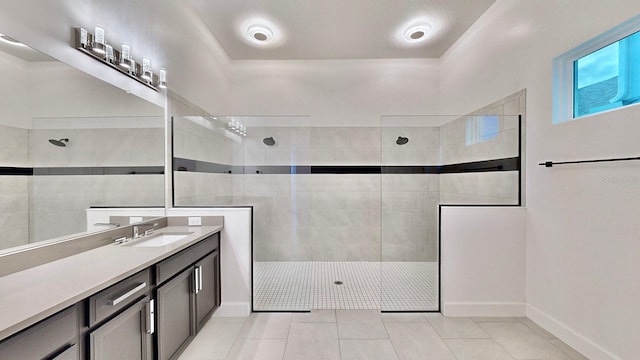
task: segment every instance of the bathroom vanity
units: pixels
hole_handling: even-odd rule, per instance
[[[177,226],[170,221],[168,226],[157,229],[145,236],[125,242],[110,244],[5,276],[0,279],[0,359],[176,359],[220,305],[221,299],[220,256],[220,232],[223,226]]]

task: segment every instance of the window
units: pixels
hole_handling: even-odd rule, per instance
[[[640,16],[636,16],[630,20],[570,51],[555,59],[553,64],[554,76],[553,99],[553,123],[559,123],[640,102]]]
[[[640,31],[613,43],[605,47],[574,61],[574,118],[607,110],[635,103],[640,101]]]
[[[499,116],[489,115],[487,116],[474,116],[467,118],[466,127],[466,146],[483,142],[498,137],[500,120]]]

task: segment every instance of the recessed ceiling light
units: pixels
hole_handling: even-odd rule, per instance
[[[235,25],[237,35],[247,44],[257,48],[265,49],[274,48],[283,45],[286,41],[286,35],[279,24],[265,16],[253,16],[242,19],[238,19]]]
[[[0,34],[0,41],[10,44],[15,46],[26,47],[26,45],[6,35],[2,34]]]
[[[419,25],[410,27],[404,31],[403,36],[404,41],[410,43],[414,43],[422,41],[426,39],[431,30],[431,26],[425,24],[423,25]]]
[[[247,30],[247,34],[252,42],[259,44],[267,44],[273,40],[273,33],[267,26],[254,24],[249,26]]]

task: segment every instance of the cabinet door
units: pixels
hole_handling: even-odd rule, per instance
[[[77,360],[79,357],[78,345],[72,345],[66,349],[61,353],[51,359],[52,360]]]
[[[208,255],[195,264],[196,278],[198,284],[196,298],[196,318],[199,331],[206,321],[213,310],[218,306],[219,280],[219,251],[215,251]]]
[[[151,324],[149,305],[150,300],[147,296],[111,320],[107,322],[89,334],[90,359],[94,360],[110,360],[115,359],[139,360],[153,359],[151,349],[152,344],[151,333],[153,329],[149,324]]]
[[[175,359],[182,351],[195,334],[195,323],[194,319],[195,311],[195,298],[194,300],[195,282],[194,269],[191,267],[179,274],[174,278],[158,288],[157,292],[158,344],[158,359],[162,360]]]
[[[55,315],[4,341],[0,342],[0,359],[55,359],[69,348],[77,349],[78,327],[78,311],[76,305]],[[67,354],[60,359],[78,359],[78,354],[76,353]]]

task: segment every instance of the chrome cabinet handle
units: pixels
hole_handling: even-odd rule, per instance
[[[143,289],[147,286],[147,282],[143,282],[124,294],[115,299],[107,301],[107,305],[111,306],[115,306],[122,302],[139,291]]]
[[[199,276],[199,282],[200,282],[199,286],[199,290],[203,290],[203,282],[204,284],[203,277],[203,268],[202,266],[198,266]]]
[[[155,312],[155,300],[153,299],[148,302],[148,307],[149,309],[147,319],[147,334],[152,335],[150,334],[154,334],[155,330],[155,317],[154,319]]]
[[[199,280],[199,272],[197,267],[196,266],[194,273],[194,293],[197,294],[198,294],[200,289],[199,286],[200,281]]]

